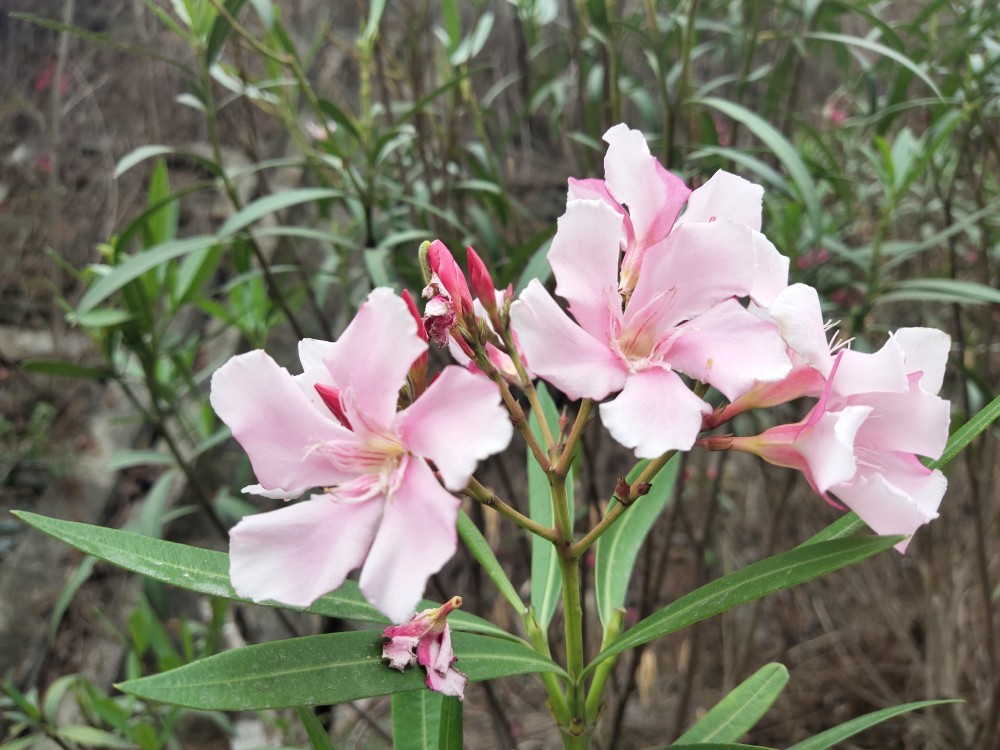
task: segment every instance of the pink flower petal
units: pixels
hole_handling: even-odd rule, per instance
[[[406,464],[400,485],[387,502],[380,527],[364,564],[359,582],[362,591],[367,599],[394,622],[400,623],[410,618],[424,592],[428,578],[439,570],[454,554],[457,545],[456,522],[460,501],[441,486],[425,462],[417,457],[410,457]]]
[[[285,488],[293,498],[312,487],[337,484],[353,476],[335,467],[314,448],[325,442],[354,441],[354,436],[335,421],[333,416],[320,411],[305,394],[292,376],[263,351],[258,350],[234,357],[215,372],[212,378],[210,401],[215,411],[230,428],[235,438],[247,452],[258,480],[265,490]]]
[[[907,393],[868,393],[849,398],[847,402],[866,405],[873,408],[878,418],[867,421],[858,438],[859,443],[869,447],[939,458],[947,442],[950,419],[950,402],[922,390],[918,384],[920,375],[915,373],[912,377],[911,390]]]
[[[758,304],[766,306],[770,304],[778,294],[788,286],[789,258],[781,254],[773,244],[762,234],[755,231],[752,235],[752,244],[754,249],[755,263],[754,277],[749,294],[750,298]]]
[[[655,458],[672,449],[687,450],[691,448],[700,430],[703,416],[710,412],[711,408],[688,388],[676,373],[654,367],[630,375],[625,382],[623,391],[613,400],[600,405],[601,420],[617,442],[634,450],[639,458]]]
[[[506,448],[514,434],[508,411],[501,404],[497,385],[481,374],[476,374],[457,366],[447,366],[421,396],[397,417],[397,429],[407,450],[434,462],[446,487],[454,491],[463,490],[479,461]]]
[[[707,310],[726,299],[749,294],[754,276],[755,260],[752,233],[745,225],[721,221],[708,224],[688,224],[677,228],[664,243],[647,254],[639,279],[625,314],[628,322],[629,310],[640,309],[667,290],[674,293],[673,305],[663,311],[658,329],[664,331]]]
[[[893,332],[892,337],[904,353],[906,374],[921,372],[920,386],[926,393],[937,394],[941,387],[950,349],[951,341],[950,336],[941,330],[928,328],[903,328]]]
[[[272,600],[296,606],[307,606],[320,596],[339,587],[349,572],[362,565],[382,515],[383,500],[379,498],[359,503],[340,503],[325,495],[315,495],[310,499],[265,513],[245,517],[230,531],[230,575],[233,587],[238,594],[256,601]]]
[[[742,223],[759,233],[761,226],[761,213],[763,188],[736,175],[719,169],[705,184],[693,191],[688,199],[686,209],[677,222],[678,225],[699,222],[709,223],[720,219]]]
[[[834,485],[851,479],[857,473],[854,447],[856,435],[871,414],[871,410],[865,407],[853,406],[837,412],[825,412],[815,421],[803,429],[796,442],[796,447],[807,465],[801,468],[817,493],[823,494]]]
[[[325,356],[333,345],[332,342],[314,339],[304,339],[299,342],[298,348],[299,358],[303,368],[303,372],[295,377],[296,381],[309,399],[320,412],[327,412],[327,407],[314,388],[316,384],[333,386],[332,377],[323,360]]]
[[[595,337],[606,340],[612,315],[621,316],[621,303],[618,291],[618,268],[622,219],[607,203],[595,201],[570,201],[565,214],[558,221],[558,228],[547,256],[557,282],[556,293],[568,302],[570,311],[578,323]]]
[[[396,412],[398,393],[413,362],[427,350],[427,345],[418,334],[417,324],[404,301],[389,288],[376,288],[369,296],[338,340],[331,345],[324,359],[335,385],[344,393],[352,390],[358,408],[370,423],[384,427],[390,424]]]
[[[622,217],[622,227],[623,237],[620,244],[626,249],[634,245],[635,239],[631,221],[627,212],[611,194],[608,190],[606,182],[600,179],[584,179],[568,178],[568,188],[567,203],[577,199],[588,200],[602,200]]]
[[[736,300],[730,299],[719,304],[680,327],[682,335],[677,338],[666,356],[672,367],[704,383],[709,383],[732,401],[761,382],[782,380],[791,370],[791,363],[786,353],[786,347],[776,326],[761,319],[744,309]]]
[[[607,187],[617,202],[627,206],[635,236],[635,247],[645,249],[667,236],[691,192],[680,178],[667,171],[651,153],[641,132],[619,124],[605,132],[604,139],[609,145],[604,161]]]
[[[947,480],[940,471],[926,469],[913,455],[899,454],[888,454],[883,456],[882,472],[874,473],[861,470],[853,481],[835,486],[831,489],[842,502],[856,512],[867,525],[880,535],[904,534],[909,537],[922,525],[937,517],[937,510],[947,486]],[[907,538],[895,546],[899,552],[904,553],[911,539]]]
[[[777,325],[788,347],[800,357],[804,363],[818,372],[824,377],[828,376],[833,363],[817,291],[813,287],[803,284],[793,284],[781,292],[768,307],[767,312]]]
[[[904,352],[891,337],[880,350],[874,353],[864,353],[854,350],[845,350],[842,355],[839,368],[833,381],[832,390],[836,397],[847,397],[857,394],[865,394],[873,392],[891,392],[904,393],[908,390]]]
[[[606,342],[600,341],[570,320],[537,279],[531,281],[511,308],[511,321],[517,332],[521,347],[531,366],[533,373],[552,384],[572,399],[586,398],[600,399],[623,386],[628,369],[626,365],[611,349]]]

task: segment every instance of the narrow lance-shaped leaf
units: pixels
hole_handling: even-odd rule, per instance
[[[900,541],[902,536],[840,539],[805,545],[758,562],[714,581],[680,598],[641,621],[609,644],[584,671],[589,672],[603,660],[742,604],[810,580],[861,561],[889,548]]]
[[[469,551],[485,571],[499,591],[519,615],[523,615],[527,609],[503,569],[482,533],[463,509],[459,514],[457,524],[458,532]]]
[[[440,720],[440,729],[438,741],[438,750],[463,750],[464,744],[463,739],[463,710],[464,704],[455,697],[445,697],[442,702]]]
[[[393,736],[392,750],[437,750],[440,727],[441,707],[444,696],[428,689],[394,693],[391,700]]]
[[[327,188],[301,188],[277,193],[265,196],[254,201],[232,216],[220,228],[217,235],[221,238],[228,237],[263,217],[288,207],[296,205],[344,196],[341,191]]]
[[[695,99],[693,103],[704,105],[718,111],[743,125],[759,139],[775,156],[792,178],[805,205],[813,229],[818,239],[822,225],[818,190],[806,165],[795,148],[780,131],[758,115],[742,106],[730,101],[714,97]]]
[[[330,704],[424,688],[425,673],[417,666],[400,672],[392,669],[382,660],[383,639],[380,632],[368,630],[310,636],[249,646],[222,653],[169,671],[119,684],[118,689],[145,699],[205,710],[256,710]],[[551,672],[565,676],[565,672],[556,664],[524,644],[476,634],[454,632],[452,638],[458,666],[473,682],[531,672]]]
[[[161,540],[126,531],[55,519],[23,511],[14,511],[14,515],[35,528],[95,557],[156,580],[207,595],[238,601],[250,601],[235,594],[229,579],[229,557],[224,553]],[[388,624],[387,618],[365,600],[355,582],[347,580],[340,588],[321,597],[303,611],[330,617],[367,622]],[[524,643],[520,639],[485,620],[459,609],[448,617],[452,629],[487,634]],[[259,604],[266,606],[297,610],[293,607],[270,601]],[[417,607],[426,608],[441,606],[424,600]]]
[[[206,235],[168,241],[130,258],[114,268],[86,291],[76,309],[70,318],[74,320],[80,319],[130,282],[162,264],[196,251],[213,245],[218,241],[215,237]]]
[[[787,750],[826,750],[859,733],[886,720],[921,708],[949,703],[962,702],[953,700],[933,700],[905,704],[884,709],[864,715],[822,732],[808,739],[791,746]]]
[[[599,539],[596,549],[595,574],[595,592],[601,623],[606,627],[616,609],[624,606],[627,592],[636,557],[643,542],[664,507],[672,497],[678,468],[680,463],[679,458],[675,456],[657,475],[652,482],[650,492],[635,501],[617,521]],[[626,478],[631,485],[649,461],[643,461],[636,465]]]
[[[778,697],[789,680],[788,669],[779,663],[772,663],[764,666],[753,675],[736,687],[679,738],[677,743],[734,742],[751,729]]]

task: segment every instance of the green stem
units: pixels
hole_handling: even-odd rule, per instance
[[[555,441],[548,424],[547,420],[543,418],[543,411],[535,388],[524,366],[508,325],[502,328],[502,339],[508,354],[512,361],[520,381],[520,386],[527,398],[535,414],[539,415],[539,424],[547,450],[555,446]],[[547,469],[549,464],[541,463],[543,469]]]
[[[566,550],[566,554],[574,560],[579,559],[600,537],[628,508],[642,496],[637,489],[643,484],[649,482],[675,455],[676,451],[672,450],[650,461],[633,483],[628,498],[620,499],[602,519],[580,541],[573,544]]]
[[[556,676],[551,673],[539,673],[548,694],[550,708],[559,726],[569,724],[570,714],[565,695]],[[521,616],[531,644],[537,652],[550,659],[552,658],[548,640],[545,632],[540,626],[535,617],[533,608],[529,608],[527,612]]]

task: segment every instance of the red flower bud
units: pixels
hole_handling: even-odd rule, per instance
[[[496,291],[493,281],[485,264],[473,248],[468,245],[467,250],[467,263],[469,270],[469,278],[473,292],[491,318],[497,315]]]

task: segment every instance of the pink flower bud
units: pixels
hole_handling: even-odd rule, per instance
[[[348,429],[352,429],[351,425],[343,409],[340,397],[340,393],[338,389],[334,387],[320,383],[315,383],[314,388],[324,403],[342,425]]]
[[[472,312],[472,297],[464,275],[451,253],[440,240],[436,240],[428,247],[428,261],[432,271],[438,278],[441,284],[450,296],[455,307],[456,314],[460,319],[466,314]]]
[[[486,266],[480,257],[472,247],[467,246],[467,263],[469,270],[469,277],[473,292],[491,318],[496,316],[498,312],[495,286]]]

